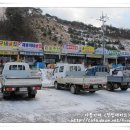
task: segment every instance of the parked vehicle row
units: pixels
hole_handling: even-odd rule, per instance
[[[1,80],[1,92],[3,93],[3,97],[6,98],[15,94],[20,93],[27,93],[29,98],[35,98],[37,91],[41,89],[41,87],[44,87],[53,86],[57,89],[68,89],[70,90],[72,94],[77,94],[81,91],[87,91],[91,93],[94,93],[99,90],[105,89],[111,91],[115,89],[119,88],[123,91],[127,90],[129,86],[130,82],[130,70],[124,67],[122,68],[118,68],[111,70],[106,66],[95,66],[85,69],[85,68],[83,64],[78,64],[58,63],[56,66],[54,70],[50,69],[48,69],[32,70],[30,69],[28,64],[27,63],[17,62],[9,62],[4,65],[4,66],[0,80]]]
[[[95,66],[85,69],[83,65],[81,64],[69,64],[59,63],[55,69],[53,75],[55,80],[54,82],[54,86],[56,89],[67,88],[65,89],[70,89],[71,93],[76,94],[80,92],[80,90],[85,91],[89,91],[90,93],[94,93],[94,92],[99,90],[104,89],[111,91],[112,91],[119,88],[123,91],[127,90],[129,86],[130,80],[130,73],[128,69],[124,67],[122,68],[118,68],[114,69],[111,71],[108,66]]]

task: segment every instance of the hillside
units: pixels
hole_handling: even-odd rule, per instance
[[[66,42],[69,42],[70,38],[70,36],[65,30],[63,25],[61,24],[60,24],[53,19],[50,19],[44,16],[42,17],[35,17],[28,19],[29,22],[31,27],[33,30],[33,31],[35,34],[38,40],[38,42],[42,42],[43,44],[47,44],[47,45],[49,44],[56,45],[58,45],[56,44],[61,45]]]
[[[71,42],[75,44],[84,45],[90,45],[95,47],[96,48],[101,47],[102,45],[102,35],[101,28],[98,28],[91,25],[92,24],[87,25],[76,21],[72,22],[60,19],[54,16],[52,16],[48,14],[47,14],[42,17],[33,18],[33,20],[31,20],[32,24],[32,27],[36,35],[37,35],[38,41],[43,43],[44,44],[48,44],[61,45],[65,43]],[[106,48],[112,50],[110,49],[125,50],[130,50],[130,30],[120,29],[110,26],[106,26],[105,35]]]
[[[52,16],[48,14],[43,15],[41,10],[38,8],[7,8],[9,12],[5,12],[6,17],[5,19],[0,21],[0,29],[1,33],[0,35],[0,39],[11,40],[27,41],[32,42],[40,42],[44,44],[42,45],[62,45],[65,43],[72,43],[82,45],[88,45],[93,46],[97,48],[102,46],[102,35],[101,28],[94,27],[93,25],[89,24],[87,25],[81,22],[63,20],[55,16]],[[110,50],[112,49],[121,50],[125,50],[130,51],[130,30],[128,29],[118,28],[110,26],[106,25],[108,26],[105,26],[105,38],[106,48]]]

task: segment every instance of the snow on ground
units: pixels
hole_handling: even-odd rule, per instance
[[[108,119],[106,118],[112,119],[112,117],[109,117],[103,116],[107,113],[130,113],[130,89],[126,91],[115,90],[115,92],[111,92],[103,90],[97,91],[96,93],[92,94],[91,94],[87,92],[82,92],[78,95],[74,95],[72,94],[67,90],[57,90],[50,88],[45,88],[42,90],[38,91],[37,95],[35,99],[29,99],[25,96],[27,95],[22,95],[16,96],[16,97],[9,100],[4,100],[0,94],[0,123],[5,122],[7,123],[14,122],[12,123],[19,122],[25,123],[30,122],[41,122],[39,123],[48,122],[75,122],[75,119],[84,119],[88,113],[98,113],[102,115],[100,118],[103,119],[101,118]],[[126,115],[128,116],[124,118],[130,120],[130,115]],[[89,121],[79,120],[82,122],[87,122]],[[87,118],[91,119],[90,114]],[[97,120],[100,117],[96,117]]]

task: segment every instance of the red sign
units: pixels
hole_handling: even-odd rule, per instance
[[[65,44],[63,47],[63,53],[79,53],[80,51],[80,46],[79,45],[71,44]]]

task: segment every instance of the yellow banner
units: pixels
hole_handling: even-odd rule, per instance
[[[18,53],[19,52],[11,51],[0,50],[0,55],[17,55]]]
[[[88,53],[93,53],[95,51],[94,47],[90,46],[82,46],[81,49],[81,53],[85,54]]]
[[[61,47],[59,46],[47,45],[44,46],[44,51],[47,52],[57,52],[55,53],[60,52],[61,52]]]
[[[87,56],[87,57],[94,58],[102,58],[102,55],[90,54],[88,55]]]
[[[2,47],[8,46],[14,48],[14,47],[18,47],[18,42],[16,41],[8,41],[0,40],[0,46],[4,46]]]

